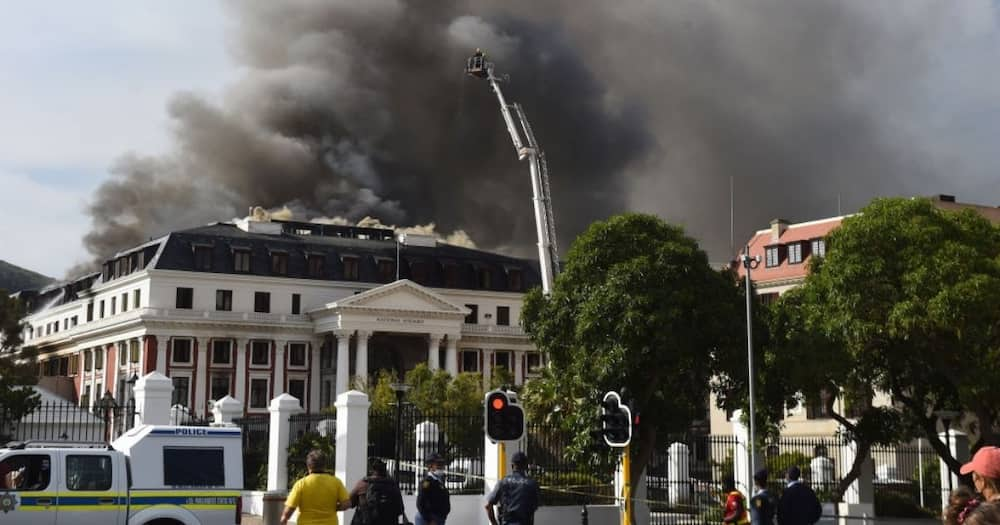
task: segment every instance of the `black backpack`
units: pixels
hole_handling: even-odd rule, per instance
[[[367,525],[394,525],[398,524],[399,511],[402,505],[401,496],[398,488],[392,480],[385,478],[368,478],[364,502],[359,510],[363,523]]]

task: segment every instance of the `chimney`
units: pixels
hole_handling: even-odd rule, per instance
[[[775,243],[779,241],[780,237],[787,229],[789,225],[788,220],[778,218],[771,221],[771,242]]]

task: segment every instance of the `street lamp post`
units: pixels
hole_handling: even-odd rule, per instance
[[[749,478],[746,482],[748,491],[752,490],[753,484],[752,480],[755,470],[755,425],[754,376],[752,330],[752,311],[751,300],[752,294],[751,271],[759,266],[760,256],[750,256],[750,248],[748,244],[741,258],[742,265],[745,270],[745,287],[747,327],[748,384],[749,392],[749,434],[748,445],[749,467]]]
[[[396,409],[394,448],[394,473],[396,482],[400,484],[400,462],[402,433],[401,432],[401,415],[404,395],[412,388],[410,385],[402,383],[393,383],[389,386],[395,393],[397,398]]]
[[[945,443],[947,452],[950,457],[953,454],[950,443],[950,425],[953,420],[961,414],[958,411],[942,409],[943,410],[937,410],[933,413],[941,420],[945,430]],[[952,472],[950,466],[946,460],[946,466],[948,466],[947,475],[948,492],[949,496],[953,490]]]

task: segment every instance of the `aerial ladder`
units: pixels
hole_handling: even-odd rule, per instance
[[[498,100],[502,114],[519,160],[528,160],[532,185],[534,210],[538,242],[538,248],[543,292],[546,296],[550,294],[555,276],[559,271],[558,255],[547,165],[544,153],[538,144],[522,107],[518,103],[507,104],[499,85],[502,80],[494,74],[494,64],[486,60],[484,53],[479,49],[468,60],[465,74],[487,80]],[[515,125],[512,110],[518,117],[520,128]]]

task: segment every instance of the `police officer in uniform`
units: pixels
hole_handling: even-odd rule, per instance
[[[485,507],[488,518],[492,525],[499,525],[493,507],[499,504],[500,508],[500,525],[532,525],[535,513],[539,503],[539,488],[536,482],[525,474],[529,458],[522,452],[516,452],[512,458],[512,472],[497,483],[492,492],[488,495]]]
[[[443,470],[445,463],[443,457],[437,453],[427,455],[425,462],[428,469],[418,488],[417,501],[417,512],[415,516],[415,525],[445,525],[446,519],[450,511],[450,497],[445,482]]]

